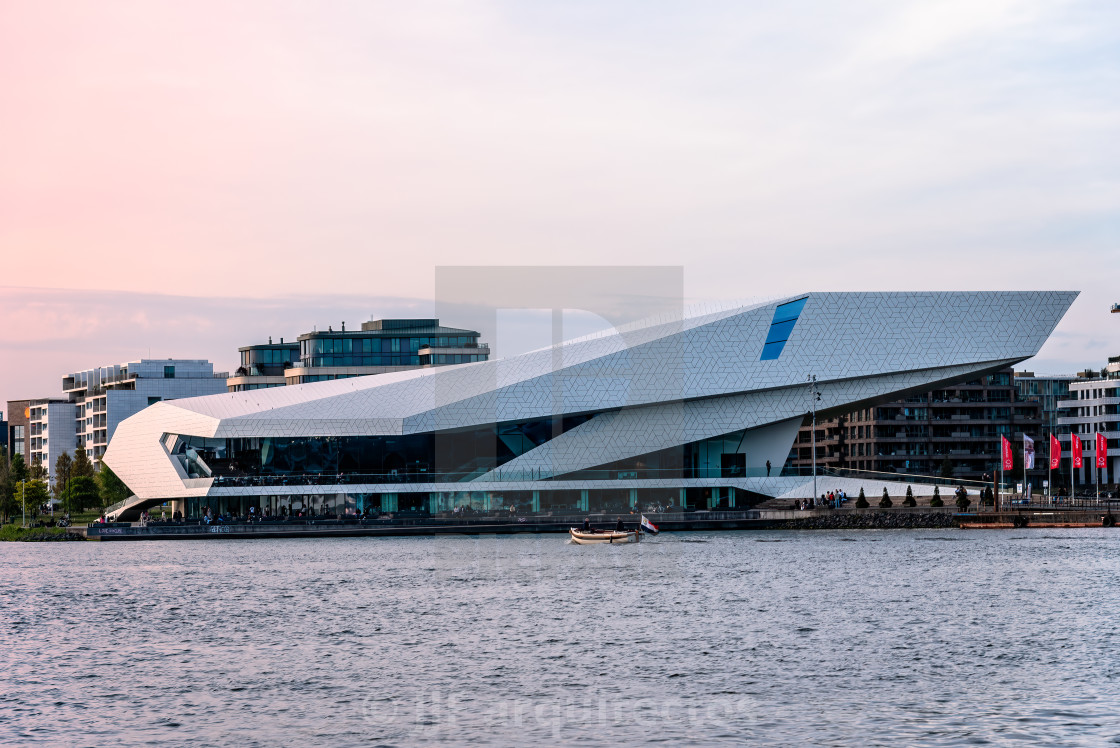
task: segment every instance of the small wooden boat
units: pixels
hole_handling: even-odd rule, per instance
[[[571,540],[578,544],[595,544],[602,543],[615,544],[640,542],[640,531],[610,531],[598,530],[586,531],[575,528],[570,528]]]

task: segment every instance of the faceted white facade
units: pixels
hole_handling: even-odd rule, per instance
[[[716,487],[773,495],[788,495],[792,484],[778,476],[797,431],[811,406],[806,378],[815,374],[820,394],[817,411],[838,413],[1000,369],[1035,355],[1076,297],[1076,292],[810,293],[780,301],[648,322],[505,359],[447,367],[156,403],[120,424],[104,459],[144,503],[183,498],[295,493],[308,495],[578,490],[608,485],[613,489]],[[392,482],[377,470],[354,473],[347,481],[293,486],[265,476],[265,489],[251,477],[224,481],[190,472],[200,464],[172,454],[188,437],[240,446],[247,440],[311,440],[434,435],[435,442],[494,424],[527,424],[556,416],[574,419],[542,443],[452,479],[434,470],[430,481]],[[722,474],[645,475],[622,468],[603,480],[570,474],[624,461],[689,444],[693,461],[735,454]],[[735,432],[733,440],[707,442]]]

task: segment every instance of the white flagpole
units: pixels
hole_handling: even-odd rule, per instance
[[[1071,444],[1070,442],[1071,450],[1071,485],[1069,505],[1072,507],[1075,494],[1074,477],[1074,444],[1073,440],[1077,438],[1075,434],[1071,433]]]
[[[1053,437],[1052,432],[1048,441],[1048,468],[1047,491],[1047,502],[1052,505],[1051,487],[1052,481],[1052,455],[1050,454],[1053,444]]]
[[[997,512],[1003,509],[1002,495],[1004,484],[1004,455],[1002,447],[1003,441],[1001,437],[1000,446],[1000,454],[999,458],[1000,462],[1000,476],[997,494]]]

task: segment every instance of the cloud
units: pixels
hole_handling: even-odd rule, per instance
[[[706,300],[822,289],[1076,289],[1084,292],[1063,326],[1091,332],[1114,352],[1120,348],[1109,268],[1120,266],[1120,85],[1120,4],[1021,0],[841,3],[807,0],[777,4],[646,2],[318,3],[105,3],[89,7],[45,1],[12,5],[0,27],[0,78],[7,113],[0,148],[0,246],[7,282],[75,289],[168,292],[196,299],[432,298],[434,268],[451,265],[684,265],[688,298]],[[100,319],[52,304],[17,308],[12,341],[86,339],[107,325],[130,330],[142,351],[153,330],[223,334],[222,320],[192,310],[128,321],[111,302],[98,307]]]
[[[428,316],[431,312],[431,302],[402,298],[337,295],[327,299],[298,296],[252,299],[176,296],[163,294],[0,287],[0,318],[6,321],[0,332],[0,359],[8,363],[0,373],[0,397],[4,400],[60,395],[62,376],[75,371],[145,358],[204,358],[213,361],[217,370],[230,371],[239,364],[237,347],[283,338],[294,340],[298,334],[346,322],[355,327],[372,316]]]

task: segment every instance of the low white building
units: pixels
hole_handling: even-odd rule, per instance
[[[1105,377],[1084,379],[1069,384],[1069,398],[1059,401],[1058,425],[1063,451],[1062,471],[1067,475],[1069,469],[1071,434],[1078,434],[1083,446],[1083,467],[1074,471],[1078,490],[1085,490],[1098,482],[1096,462],[1096,433],[1104,434],[1107,444],[1106,466],[1098,477],[1101,485],[1117,483],[1117,475],[1120,470],[1120,357],[1109,359],[1109,365],[1103,372]]]

